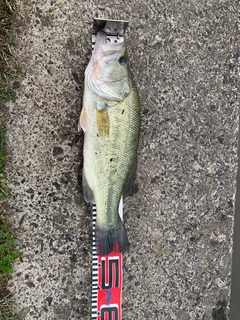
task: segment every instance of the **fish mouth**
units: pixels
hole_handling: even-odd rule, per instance
[[[103,45],[107,43],[107,37],[105,32],[101,31],[97,34],[97,35],[95,43],[93,52],[93,56],[97,58],[102,51],[102,49]]]
[[[93,52],[93,58],[94,62],[96,62],[100,59],[108,63],[114,61],[118,57],[119,51],[120,49],[124,47],[124,43],[117,43],[113,42],[108,38],[106,33],[102,31],[100,31],[97,35]]]

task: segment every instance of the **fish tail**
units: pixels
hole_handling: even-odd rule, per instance
[[[102,256],[106,256],[107,255],[111,252],[121,252],[128,251],[129,249],[130,243],[129,245],[127,234],[123,223],[121,219],[117,222],[117,224],[116,225],[108,226],[101,226],[96,223],[95,233],[96,237],[96,241],[97,245],[98,255]]]

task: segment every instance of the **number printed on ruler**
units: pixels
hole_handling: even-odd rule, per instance
[[[122,253],[112,253],[107,256],[98,256],[98,293],[97,316],[97,320],[121,320],[121,303],[122,281]]]

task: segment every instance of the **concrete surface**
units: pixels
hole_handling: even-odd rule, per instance
[[[8,181],[13,194],[6,212],[17,234],[19,248],[23,253],[23,259],[15,265],[16,272],[9,284],[20,309],[24,308],[24,320],[84,320],[90,319],[91,285],[91,208],[84,203],[80,182],[82,160],[83,134],[76,131],[82,100],[84,71],[91,55],[90,36],[93,17],[112,18],[129,20],[129,27],[126,34],[132,68],[140,93],[142,104],[142,124],[137,182],[137,193],[125,202],[124,218],[131,245],[130,253],[124,255],[123,319],[165,320],[228,319],[229,309],[234,203],[236,189],[238,120],[237,77],[237,1],[198,0],[186,1],[171,0],[163,1],[79,1],[54,0],[38,1],[26,0],[19,3],[21,13],[14,28],[17,34],[15,53],[26,75],[21,80],[13,82],[18,94],[17,102],[8,104],[9,127],[8,138],[12,166],[8,166]]]
[[[230,316],[230,320],[239,320],[240,310],[239,298],[240,296],[240,272],[239,274],[240,266],[240,245],[239,247],[240,239],[240,235],[239,231],[240,227],[240,148],[238,147],[238,165],[237,184],[237,189],[235,207],[234,226],[233,249],[232,264],[231,295]],[[240,135],[238,138],[238,146],[240,145]]]

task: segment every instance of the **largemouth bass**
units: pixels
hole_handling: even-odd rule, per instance
[[[121,197],[129,189],[134,180],[137,166],[137,155],[140,127],[140,105],[138,93],[130,71],[125,43],[108,43],[106,34],[100,30],[97,37],[93,53],[85,72],[85,78],[83,104],[79,122],[80,127],[84,130],[84,142],[83,189],[85,201],[95,203],[97,208],[97,215],[95,235],[99,255],[108,255],[111,251],[120,252],[128,250],[129,244],[125,228],[118,212]]]

